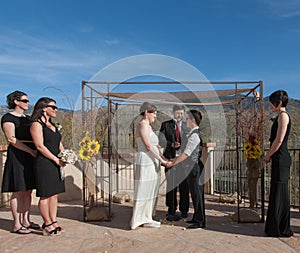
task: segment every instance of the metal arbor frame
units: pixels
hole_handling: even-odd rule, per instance
[[[223,102],[228,105],[234,105],[236,114],[235,113],[236,129],[240,129],[240,119],[239,110],[242,105],[242,101],[253,94],[257,89],[260,92],[255,94],[257,101],[262,101],[259,104],[260,111],[264,113],[263,96],[263,81],[252,81],[246,82],[242,81],[224,82],[183,82],[131,82],[116,82],[102,81],[96,82],[82,81],[82,124],[85,125],[87,112],[91,110],[96,105],[99,99],[106,101],[107,113],[107,127],[106,131],[107,135],[107,158],[109,169],[107,178],[108,182],[108,210],[109,216],[111,216],[112,192],[112,171],[113,163],[115,163],[117,176],[118,174],[118,155],[113,154],[112,145],[112,116],[117,109],[120,102],[127,103],[128,96],[128,92],[112,92],[111,87],[114,85],[158,85],[187,84],[191,85],[195,84],[199,85],[204,84],[233,86],[233,89],[222,91],[232,91],[228,93],[234,98]],[[236,150],[237,185],[238,203],[238,220],[240,223],[240,209],[243,207],[240,205],[241,191],[242,176],[241,173],[242,169],[239,148],[241,145],[241,137],[236,134],[235,144]],[[261,222],[264,222],[264,170],[262,165],[261,168]],[[86,177],[84,170],[83,173],[83,191],[84,213],[84,220],[86,220],[86,210],[88,197]],[[183,102],[185,105],[204,105],[200,102]],[[105,92],[101,91],[93,86],[103,85],[107,88]],[[95,125],[89,125],[91,134],[95,132]],[[239,85],[251,85],[251,88],[240,89]],[[260,139],[262,148],[264,145],[264,138]],[[117,183],[117,192],[119,191]],[[176,101],[171,102],[175,103]]]

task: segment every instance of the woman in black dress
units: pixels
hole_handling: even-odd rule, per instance
[[[265,163],[272,161],[271,168],[271,183],[268,209],[265,230],[266,236],[279,237],[289,237],[293,235],[290,226],[290,204],[288,183],[290,172],[291,159],[288,150],[287,144],[291,126],[291,120],[286,110],[286,106],[288,102],[288,94],[282,90],[278,90],[271,94],[269,98],[271,108],[273,112],[277,113],[277,117],[272,126],[271,131],[271,136],[270,140],[271,146],[269,151],[264,158]]]
[[[38,151],[34,163],[34,167],[36,179],[37,192],[36,193],[37,197],[40,197],[39,204],[39,209],[44,222],[43,227],[42,225],[44,235],[59,235],[61,232],[61,228],[57,223],[57,212],[58,194],[65,191],[64,181],[60,178],[60,167],[64,167],[66,164],[56,156],[61,152],[64,148],[61,142],[61,135],[56,126],[52,123],[51,119],[56,117],[57,108],[55,100],[45,97],[39,99],[35,105],[31,118],[33,122],[30,129],[31,134],[35,145]]]
[[[10,205],[14,221],[14,227],[12,231],[21,234],[27,234],[31,232],[29,228],[39,228],[39,225],[31,222],[29,217],[31,202],[31,195],[32,191],[35,187],[33,168],[33,160],[36,154],[36,151],[30,133],[30,118],[24,114],[24,110],[28,110],[28,105],[29,101],[26,93],[19,91],[15,91],[7,96],[7,100],[8,108],[14,110],[2,116],[1,122],[1,126],[5,136],[9,144],[7,152],[7,157],[4,169],[2,184],[2,192],[12,192],[10,200]]]

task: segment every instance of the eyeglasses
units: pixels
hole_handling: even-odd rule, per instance
[[[18,99],[20,100],[16,100],[24,103],[29,103],[29,100],[27,99]]]
[[[45,107],[50,107],[54,110],[57,110],[59,108],[57,106],[53,105],[48,105]]]

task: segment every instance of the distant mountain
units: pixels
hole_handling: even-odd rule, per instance
[[[292,126],[289,141],[289,148],[300,148],[300,100],[290,98],[287,109],[291,118]],[[72,140],[72,132],[73,112],[72,110],[64,109],[59,108],[56,121],[61,123],[63,125],[64,133],[65,143]],[[271,120],[272,115],[269,104],[269,96],[264,98],[265,109],[266,113],[265,122],[264,138],[265,148],[269,147],[269,138],[272,121]],[[190,106],[189,109],[200,109],[203,113],[203,121],[200,127],[203,132],[204,141],[216,141],[214,140],[210,140],[210,132],[211,128],[210,123],[205,114],[205,108],[197,106]],[[227,140],[231,143],[235,144],[235,130],[233,126],[232,122],[227,122]],[[157,119],[152,126],[155,131],[158,131],[160,127],[160,123],[165,120],[166,115],[158,113]],[[231,104],[229,105],[224,105],[224,112],[229,114],[235,110],[235,104]],[[0,106],[0,117],[9,111],[7,107],[3,105],[4,106]],[[5,143],[4,137],[2,131],[0,131],[0,145]],[[34,106],[30,106],[28,111],[24,112],[29,115],[31,115]],[[218,111],[213,117],[219,117]]]
[[[0,106],[0,115],[2,115],[6,113],[7,111],[8,113],[8,109],[7,106]]]
[[[0,116],[1,116],[10,111],[11,111],[11,110],[7,108],[8,107],[4,105],[0,105]],[[32,113],[34,105],[33,107],[33,105],[29,105],[29,108],[26,112],[25,110],[25,114],[31,115],[30,114]],[[65,109],[61,108],[58,108],[59,111],[68,112],[72,112],[72,110]]]

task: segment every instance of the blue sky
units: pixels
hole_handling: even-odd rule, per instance
[[[33,104],[41,96],[50,96],[57,100],[57,104],[61,107],[70,108],[67,100],[75,102],[80,94],[82,80],[87,80],[104,67],[120,59],[141,54],[160,54],[178,58],[194,66],[211,81],[253,81],[262,80],[264,84],[264,94],[268,95],[276,89],[286,89],[292,98],[300,99],[300,91],[297,87],[300,75],[300,0],[212,0],[208,1],[194,0],[179,1],[175,0],[154,0],[150,1],[136,0],[87,0],[83,1],[59,0],[14,0],[1,2],[0,15],[0,104],[5,104],[6,95],[16,89],[25,91]]]

